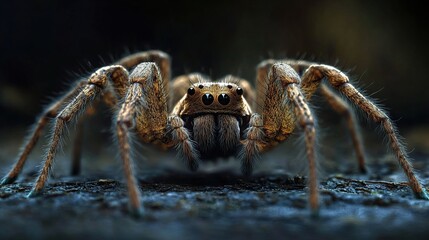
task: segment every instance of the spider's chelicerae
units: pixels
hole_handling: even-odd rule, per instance
[[[28,156],[49,120],[54,117],[55,123],[44,165],[29,196],[35,196],[41,192],[46,182],[66,124],[81,113],[90,114],[84,109],[93,102],[101,100],[117,110],[116,123],[116,134],[128,188],[130,206],[133,213],[139,213],[143,210],[140,191],[133,173],[129,135],[132,132],[136,133],[142,142],[155,144],[164,149],[175,147],[190,169],[196,171],[200,160],[214,159],[220,157],[235,156],[241,163],[243,174],[248,175],[252,173],[253,165],[259,154],[272,148],[289,137],[297,126],[301,127],[305,136],[306,154],[309,166],[309,202],[312,210],[317,211],[319,207],[319,199],[314,146],[316,130],[314,124],[314,117],[308,105],[314,92],[319,88],[333,108],[347,118],[349,128],[358,157],[360,170],[365,171],[362,147],[354,123],[354,118],[347,104],[325,85],[329,84],[367,114],[373,120],[381,124],[389,139],[391,147],[409,180],[409,184],[418,198],[429,199],[427,194],[415,175],[393,125],[386,114],[359,92],[349,81],[347,76],[339,70],[331,66],[295,60],[265,60],[257,66],[256,92],[247,81],[229,75],[220,81],[213,82],[198,74],[179,76],[170,82],[170,60],[168,55],[160,51],[149,51],[131,55],[120,60],[114,65],[100,68],[87,79],[82,80],[64,96],[47,108],[38,121],[13,168],[2,180],[2,185],[14,182],[21,171]],[[253,103],[249,103],[249,99],[257,99]]]

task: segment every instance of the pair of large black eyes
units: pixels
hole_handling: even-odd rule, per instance
[[[208,93],[207,93],[202,96],[202,100],[205,105],[209,105],[213,103],[214,99],[213,95]],[[218,102],[223,105],[227,105],[230,101],[230,97],[226,94],[220,94],[218,97]]]

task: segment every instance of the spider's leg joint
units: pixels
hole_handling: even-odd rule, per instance
[[[152,82],[156,79],[160,79],[160,75],[159,70],[157,66],[154,62],[143,62],[136,67],[130,75],[130,82],[131,84],[135,83],[139,83],[144,85],[148,82]],[[152,85],[153,88],[156,85]]]
[[[88,83],[93,84],[101,88],[105,88],[108,83],[110,78],[116,78],[120,75],[128,75],[128,74],[127,70],[123,67],[119,65],[113,65],[111,66],[103,67],[99,69],[90,76],[88,80]]]
[[[272,79],[278,79],[284,85],[295,83],[297,84],[300,83],[300,78],[296,72],[297,71],[294,71],[292,67],[285,63],[280,62],[273,64],[273,65],[269,74],[269,78]]]
[[[135,125],[135,122],[133,114],[121,113],[120,113],[116,122],[117,125],[123,127],[125,127],[127,129],[133,129]]]
[[[309,79],[311,81],[318,81],[324,77],[326,77],[329,81],[331,85],[337,88],[344,84],[349,82],[349,80],[348,76],[341,71],[331,66],[321,64],[323,65],[312,65],[307,69],[306,74],[310,74]]]

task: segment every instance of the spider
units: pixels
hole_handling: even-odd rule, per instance
[[[241,162],[241,170],[244,175],[250,175],[253,169],[253,165],[261,153],[266,152],[287,139],[299,125],[305,137],[306,156],[309,166],[308,188],[310,209],[316,214],[319,209],[319,193],[316,173],[315,144],[315,119],[308,104],[318,87],[334,109],[346,117],[362,173],[366,170],[364,162],[362,145],[354,123],[354,117],[347,102],[343,100],[327,86],[329,84],[361,109],[373,120],[381,124],[390,141],[390,146],[393,150],[409,181],[409,185],[418,198],[429,199],[427,194],[412,169],[406,153],[399,140],[394,126],[386,113],[366,98],[350,83],[348,77],[344,73],[332,66],[297,60],[266,60],[257,65],[256,90],[245,80],[232,76],[227,76],[220,81],[212,81],[199,74],[191,74],[180,76],[170,82],[170,57],[165,53],[153,50],[134,54],[121,59],[113,65],[100,68],[86,79],[81,80],[66,94],[47,108],[41,116],[12,169],[2,180],[1,185],[9,184],[15,181],[22,169],[29,154],[38,140],[45,125],[53,118],[55,122],[49,143],[45,162],[28,197],[38,196],[45,185],[66,125],[72,122],[81,113],[90,115],[90,103],[103,101],[117,111],[115,130],[127,185],[131,213],[139,216],[144,210],[141,204],[141,194],[134,173],[130,142],[131,133],[135,133],[142,142],[156,145],[163,149],[175,148],[191,171],[198,170],[199,162],[224,157],[233,156]],[[256,99],[251,107],[250,99]]]

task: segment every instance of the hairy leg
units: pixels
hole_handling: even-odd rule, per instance
[[[38,141],[41,135],[44,128],[51,118],[53,118],[56,116],[63,105],[78,93],[82,88],[85,83],[80,81],[77,85],[60,99],[54,103],[49,107],[47,109],[38,120],[36,124],[24,145],[20,154],[12,169],[9,172],[2,180],[0,185],[13,183],[17,178],[19,174],[22,170],[29,155],[34,147]]]
[[[292,104],[296,121],[303,130],[304,132],[306,147],[306,151],[309,167],[309,199],[310,207],[313,212],[316,216],[319,209],[319,195],[316,166],[315,153],[315,143],[316,133],[314,123],[314,118],[304,95],[301,91],[299,84],[300,84],[300,79],[298,75],[288,64],[280,63],[275,63],[272,67],[269,76],[270,82],[277,83],[275,87],[286,90],[287,98]],[[289,111],[291,110],[285,107],[284,99],[276,104],[283,111]],[[284,136],[285,135],[284,128],[284,124],[277,126],[279,133]],[[290,122],[290,119],[286,120]],[[273,128],[274,125],[270,127]]]
[[[390,141],[390,146],[393,150],[409,181],[409,183],[416,196],[423,199],[429,199],[427,193],[418,180],[412,169],[411,163],[409,162],[407,154],[399,139],[396,129],[386,113],[379,108],[373,103],[361,94],[354,86],[350,84],[347,76],[336,68],[326,65],[312,65],[307,70],[302,77],[302,88],[305,93],[311,95],[316,90],[323,79],[326,78],[331,85],[347,97],[370,117],[376,122],[381,124]]]
[[[169,86],[171,78],[171,61],[169,55],[161,51],[157,50],[149,50],[151,51],[140,52],[127,56],[119,60],[115,64],[121,65],[130,70],[134,67],[143,62],[155,62],[158,67],[161,74],[161,78],[163,79],[163,88],[166,93],[170,92],[169,91]]]
[[[347,122],[347,127],[350,133],[357,158],[360,172],[366,173],[367,171],[365,164],[365,159],[364,150],[360,135],[358,130],[358,126],[356,124],[356,118],[348,103],[346,102],[333,92],[326,86],[323,83],[320,88],[322,94],[326,99],[327,101],[335,111],[345,118]]]
[[[127,183],[131,212],[138,217],[143,210],[140,203],[141,195],[137,181],[134,176],[134,172],[133,161],[130,155],[131,148],[130,145],[130,135],[132,131],[136,132],[142,140],[148,143],[156,143],[167,144],[168,140],[166,138],[168,117],[167,108],[167,94],[164,90],[162,77],[158,67],[154,62],[146,62],[138,65],[132,72],[129,77],[130,84],[123,103],[117,117],[116,128],[119,146],[120,154],[123,164],[124,171]]]
[[[358,162],[359,170],[364,174],[366,171],[364,149],[359,132],[356,118],[348,103],[344,101],[328,88],[322,85],[321,90],[322,95],[326,98],[330,106],[337,112],[347,120],[347,127],[350,133]],[[307,61],[290,59],[278,60],[269,59],[262,62],[258,65],[257,72],[258,70],[257,77],[257,92],[264,94],[259,96],[264,96],[267,88],[265,80],[269,71],[274,63],[279,62],[290,65],[299,76],[302,76],[309,67],[315,64]],[[304,84],[302,91],[307,101],[311,101],[312,96],[317,87],[309,88],[305,86],[305,80],[304,78],[300,85]],[[262,97],[258,97],[258,103],[260,110],[261,108],[263,99]]]
[[[244,169],[251,169],[252,162],[259,151],[264,151],[280,142],[285,140],[292,132],[295,128],[296,122],[301,126],[304,132],[306,143],[306,152],[309,165],[309,200],[310,206],[314,214],[317,214],[319,207],[319,197],[317,177],[315,157],[315,132],[314,119],[304,95],[300,89],[300,78],[296,72],[288,64],[282,63],[274,63],[270,61],[265,61],[258,66],[257,85],[258,107],[261,108],[262,116],[255,114],[252,115],[243,145],[243,150],[240,156]]]
[[[309,199],[310,207],[313,212],[316,216],[319,209],[319,195],[317,175],[315,153],[315,141],[316,135],[313,116],[312,115],[309,107],[305,100],[305,99],[297,84],[289,84],[287,90],[288,98],[293,102],[294,106],[295,115],[297,116],[298,122],[300,126],[304,131],[306,147],[306,153],[308,161],[309,167]]]
[[[135,126],[135,118],[136,112],[140,110],[142,106],[140,99],[142,95],[143,90],[141,84],[137,83],[133,83],[130,87],[120,111],[117,118],[116,129],[117,136],[119,145],[120,155],[123,165],[124,172],[127,183],[128,192],[129,198],[129,206],[132,214],[136,215],[136,216],[140,215],[142,210],[140,200],[141,196],[140,191],[138,187],[138,182],[134,176],[133,169],[133,163],[130,154],[131,149],[129,141],[130,141],[130,132]]]
[[[133,54],[123,58],[115,63],[123,66],[128,69],[132,69],[142,62],[155,62],[160,69],[161,75],[164,80],[163,83],[164,83],[163,88],[168,91],[168,87],[170,76],[170,59],[168,55],[162,51],[152,50],[153,51],[140,52]],[[128,86],[128,79],[120,79],[127,76],[120,76],[114,76],[112,77],[118,80],[110,83],[115,91],[105,91],[103,94],[103,102],[108,106],[113,108],[117,107],[117,100],[122,99],[125,95],[127,91]],[[77,129],[77,133],[74,140],[74,146],[72,158],[72,165],[71,174],[75,175],[79,174],[80,170],[81,148],[82,141],[83,123],[84,119],[81,119],[78,123]],[[85,115],[93,115],[95,107],[93,107],[87,111]]]
[[[21,172],[29,155],[40,137],[44,128],[51,118],[55,118],[61,109],[68,102],[81,91],[83,86],[86,85],[86,81],[79,81],[78,85],[74,87],[70,91],[57,101],[47,108],[37,122],[23,146],[18,158],[13,167],[3,179],[1,180],[0,185],[13,183]],[[166,79],[164,88],[168,90],[168,82],[170,78],[170,59],[168,55],[160,51],[154,51],[140,52],[121,59],[116,63],[129,69],[136,66],[140,63],[149,61],[154,62],[159,66],[164,79]],[[125,94],[128,84],[128,79],[120,79],[124,76],[112,76],[116,80],[111,83],[114,90],[114,92],[105,92],[103,99],[109,106],[114,106],[116,103],[118,98],[122,98]],[[75,175],[79,173],[80,163],[80,146],[81,140],[80,133],[82,130],[80,129],[81,123],[79,121],[77,129],[78,132],[74,144],[72,160],[72,175]]]
[[[79,113],[84,111],[87,106],[101,93],[108,83],[108,81],[116,81],[124,78],[114,78],[114,76],[124,75],[128,75],[127,71],[121,66],[110,66],[99,69],[95,72],[82,87],[78,94],[62,109],[56,117],[53,132],[51,136],[45,162],[29,196],[34,196],[41,192],[49,175],[50,170],[56,153],[61,139],[63,135],[64,126],[78,116]]]

